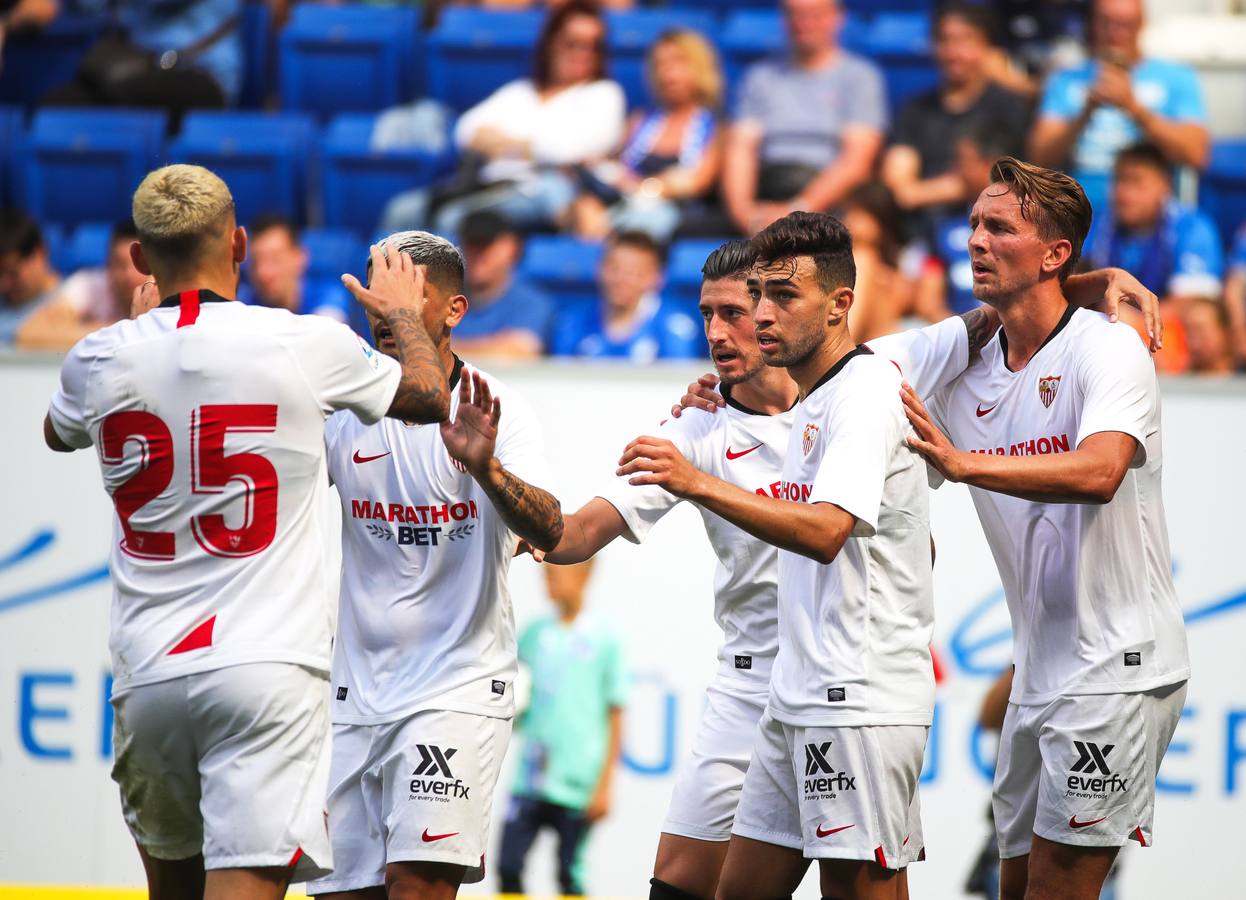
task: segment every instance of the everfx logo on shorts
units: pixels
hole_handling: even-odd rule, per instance
[[[1116,745],[1112,744],[1099,744],[1074,740],[1073,745],[1079,756],[1070,767],[1070,774],[1067,780],[1068,795],[1106,797],[1107,793],[1127,790],[1127,780],[1113,773],[1106,759]],[[1093,777],[1097,772],[1106,777]]]
[[[833,798],[838,791],[855,790],[855,776],[849,776],[843,771],[836,771],[831,765],[827,757],[833,742],[828,741],[820,743],[810,743],[805,745],[806,762],[805,767],[804,794],[809,795],[825,795]]]
[[[422,798],[436,799],[440,802],[447,802],[451,799],[468,799],[470,788],[463,784],[462,780],[455,778],[448,762],[458,752],[457,748],[441,748],[435,745],[414,744],[421,760],[413,772],[409,787],[410,795],[409,799]]]

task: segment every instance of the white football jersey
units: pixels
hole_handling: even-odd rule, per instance
[[[513,683],[517,668],[515,627],[508,586],[508,571],[517,540],[478,483],[449,455],[437,424],[409,425],[393,418],[368,426],[349,413],[333,417],[326,428],[329,470],[341,500],[343,552],[339,617],[332,672],[332,721],[341,724],[378,724],[394,721],[428,708],[508,718],[514,713]],[[534,486],[547,487],[550,481],[539,427],[526,402],[497,379],[484,375],[502,410],[495,455],[508,472]],[[451,420],[456,419],[462,364],[457,358],[452,378]]]
[[[725,636],[719,651],[720,674],[766,683],[779,645],[778,616],[778,549],[698,506],[718,562],[715,575],[715,620]],[[736,402],[724,386],[727,408],[714,413],[689,408],[680,418],[665,421],[655,434],[671,440],[697,468],[748,491],[779,498],[785,457],[796,409],[776,415],[759,414]],[[925,328],[898,333],[870,341],[870,347],[902,371],[918,393],[923,396],[946,384],[964,369],[968,358],[968,336],[962,319],[955,317]],[[613,479],[600,495],[617,509],[628,527],[627,539],[641,543],[654,525],[681,500],[658,486],[632,486],[627,477]]]
[[[1059,695],[1141,691],[1187,679],[1189,667],[1183,618],[1171,576],[1171,560],[1161,488],[1162,460],[1158,385],[1153,363],[1133,330],[1098,313],[1070,308],[1052,335],[1020,372],[1006,368],[1006,339],[1001,331],[959,379],[931,398],[929,408],[958,447],[976,452],[1015,456],[1071,452],[1095,432],[1122,432],[1135,438],[1139,449],[1113,500],[1105,505],[1033,502],[976,488],[970,490],[1003,583],[1013,626],[1015,671],[1011,699],[1016,704],[1045,704]]]
[[[333,320],[225,301],[208,291],[185,292],[134,320],[124,320],[85,337],[67,355],[49,413],[57,434],[72,447],[97,446],[104,484],[118,512],[110,567],[115,589],[110,638],[115,691],[230,665],[257,662],[290,662],[328,672],[333,620],[334,574],[326,563],[324,426],[333,410],[346,410],[374,422],[389,410],[402,369]]]

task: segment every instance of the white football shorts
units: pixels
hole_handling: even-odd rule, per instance
[[[206,869],[293,866],[292,881],[303,881],[328,873],[333,864],[324,808],[330,760],[327,676],[293,664],[255,663],[227,667],[133,688],[113,698],[115,760],[112,777],[119,785],[124,816],[135,841],[156,859],[178,860],[203,853]]]
[[[788,725],[774,719],[769,710],[763,716],[736,815],[733,834],[802,851],[807,858],[868,860],[895,871],[925,857],[918,790],[928,727],[907,725],[815,727]]]
[[[1121,846],[1131,838],[1148,847],[1152,842],[1156,775],[1184,706],[1186,681],[1145,692],[1063,696],[1043,706],[1008,705],[1001,736],[994,787],[993,808],[1001,859],[1029,854],[1033,834],[1061,844],[1085,846]]]
[[[329,798],[329,819],[336,865],[332,874],[308,886],[309,895],[348,891],[383,885],[387,863],[425,861],[465,865],[465,884],[483,880],[494,792],[511,733],[511,720],[453,711],[424,710],[396,722],[377,725],[334,725]]]
[[[755,684],[739,679],[716,677],[707,688],[705,705],[689,756],[680,768],[673,790],[667,817],[662,827],[662,832],[705,841],[728,841],[760,721],[765,710],[769,691],[768,681]]]

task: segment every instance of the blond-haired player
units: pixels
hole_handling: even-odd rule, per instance
[[[348,409],[367,422],[389,415],[428,423],[446,418],[451,398],[437,355],[422,324],[423,282],[408,259],[374,253],[371,291],[345,279],[371,312],[390,323],[400,363],[378,354],[338,322],[232,302],[248,237],[236,224],[233,199],[221,178],[198,166],[176,165],[150,172],[134,194],[133,213],[140,239],[130,247],[133,261],[164,298],[155,309],[88,335],[69,352],[44,425],[45,441],[56,452],[97,446],[102,477],[117,514],[110,565],[114,586],[111,637],[115,766],[126,821],[139,847],[152,897],[263,900],[283,896],[289,882],[323,873],[332,866],[324,812],[329,756],[328,690],[334,574],[326,564],[324,422],[334,410]]]

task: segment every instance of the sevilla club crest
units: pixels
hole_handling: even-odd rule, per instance
[[[810,423],[805,426],[802,438],[802,443],[803,451],[806,456],[810,453],[818,436],[820,430],[817,425]]]
[[[1040,398],[1045,408],[1050,408],[1055,398],[1062,376],[1045,376],[1038,379],[1038,389]]]

